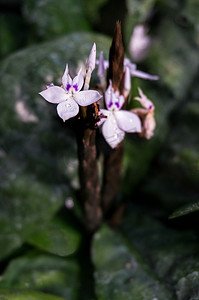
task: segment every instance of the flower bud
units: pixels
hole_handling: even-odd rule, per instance
[[[87,63],[87,68],[90,68],[92,72],[95,68],[96,56],[96,44],[94,43],[88,58]]]

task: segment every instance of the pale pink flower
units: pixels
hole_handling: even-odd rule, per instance
[[[146,96],[139,87],[138,89],[140,97],[135,97],[134,99],[140,102],[141,104],[144,108],[139,108],[131,110],[140,117],[142,121],[142,131],[139,135],[148,139],[150,139],[154,134],[154,129],[155,131],[156,124],[154,116],[154,111],[155,109],[154,105]]]
[[[121,109],[123,105],[125,100],[123,95],[120,95],[118,91],[114,91],[112,85],[111,80],[109,86],[105,93],[105,102],[108,109],[101,109],[98,115],[102,114],[106,117],[102,118],[98,124],[99,125],[103,124],[102,129],[102,133],[106,141],[110,146],[110,147],[115,148],[124,138],[126,132],[141,132],[141,122],[138,116],[130,111],[122,110]]]
[[[97,91],[93,90],[80,91],[84,83],[84,78],[80,69],[76,77],[72,79],[69,74],[68,65],[66,65],[65,71],[62,77],[62,86],[60,87],[52,84],[45,90],[39,93],[45,100],[51,103],[57,104],[57,112],[60,118],[61,118],[65,121],[77,115],[79,111],[79,106],[87,106],[99,100],[102,96]]]
[[[138,62],[143,60],[146,56],[150,48],[152,41],[151,43],[151,39],[147,34],[147,27],[141,23],[134,28],[130,41],[129,46],[129,50],[131,55],[133,59],[133,61]]]

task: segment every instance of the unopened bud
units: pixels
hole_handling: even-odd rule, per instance
[[[90,68],[92,72],[95,68],[96,56],[96,44],[94,43],[88,58],[87,63],[87,68]]]
[[[131,85],[131,75],[130,70],[127,66],[125,69],[124,84],[124,96],[125,98],[128,97],[129,93],[130,93]]]

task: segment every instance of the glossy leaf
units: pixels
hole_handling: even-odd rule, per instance
[[[34,33],[36,36],[46,40],[47,39],[51,39],[66,33],[79,30],[89,30],[90,26],[85,13],[85,8],[81,0],[74,2],[70,0],[62,0],[56,3],[52,0],[45,0],[43,1],[39,0],[33,1],[27,0],[29,1],[24,1],[24,5],[23,12],[26,19],[27,23],[34,24]]]
[[[51,295],[37,292],[33,291],[29,291],[15,290],[12,289],[8,290],[0,289],[0,299],[5,300],[65,300],[62,298]]]
[[[38,232],[31,236],[28,242],[36,247],[37,247],[50,253],[60,256],[66,256],[71,254],[75,252],[77,249],[79,245],[80,238],[80,234],[68,225],[63,222],[64,221],[54,220],[48,224],[39,232]]]
[[[45,254],[41,254],[38,252],[33,252],[13,260],[10,263],[2,275],[0,283],[0,289],[4,288],[9,289],[17,289],[29,291],[30,290],[35,290],[54,294],[55,295],[63,297],[66,299],[76,299],[76,295],[78,291],[79,283],[78,284],[79,269],[77,264],[75,260],[57,257]]]
[[[93,257],[96,270],[95,272],[96,286],[96,292],[99,300],[104,300],[109,299],[116,300],[130,300],[134,299],[138,300],[147,299],[151,300],[156,298],[160,300],[172,299],[172,297],[168,290],[165,288],[157,278],[155,273],[146,264],[134,247],[129,245],[119,234],[106,227],[104,227],[96,234],[93,247]]]
[[[145,215],[134,207],[129,207],[128,212],[124,220],[122,227],[122,232],[125,238],[133,248],[137,250],[142,257],[144,257],[145,261],[150,269],[156,274],[156,278],[165,285],[172,294],[174,298],[179,300],[192,299],[196,299],[199,291],[198,277],[199,271],[199,251],[198,234],[192,230],[175,230],[167,227],[156,220]]]
[[[185,215],[187,215],[188,214],[199,210],[199,202],[197,202],[195,203],[190,204],[180,207],[182,208],[179,208],[172,213],[169,217],[171,219]]]
[[[0,243],[5,246],[0,248],[0,258],[2,258],[13,250],[18,247],[36,231],[40,230],[43,225],[47,223],[60,206],[62,202],[62,200],[59,194],[55,195],[51,194],[51,189],[46,185],[41,183],[34,179],[34,181],[28,174],[25,178],[25,174],[15,178],[7,178],[7,180],[1,183],[1,195],[0,204],[1,208],[0,213],[0,226],[1,230],[0,239]]]

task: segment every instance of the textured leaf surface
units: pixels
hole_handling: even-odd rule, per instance
[[[83,1],[79,0],[74,2],[70,0],[61,0],[57,2],[50,0],[43,0],[45,1],[37,0],[28,0],[24,2],[24,7],[23,9],[24,15],[28,23],[34,26],[35,32],[38,38],[39,37],[43,39],[50,39],[73,31],[88,30],[90,26],[88,21],[86,17],[86,10]]]
[[[194,212],[199,210],[199,202],[197,202],[195,203],[189,204],[179,208],[179,209],[176,210],[171,214],[169,218],[171,219],[174,218],[178,217]]]
[[[130,246],[119,234],[106,227],[104,227],[96,234],[93,247],[93,255],[95,267],[96,291],[99,300],[111,299],[116,300],[122,299],[129,300],[133,299],[140,300],[152,299],[156,298],[161,300],[172,299],[171,295],[164,286],[160,283],[152,269],[149,268],[134,247]]]
[[[74,229],[70,226],[62,221],[58,220],[53,220],[55,221],[52,221],[45,227],[39,232],[36,233],[27,241],[31,244],[41,249],[53,254],[60,256],[66,256],[71,254],[75,252],[77,249],[79,245],[80,238],[80,234]]]
[[[13,290],[12,289],[8,290],[1,289],[0,292],[0,299],[3,300],[63,300],[63,298],[58,297],[51,295],[37,292],[33,291],[29,291]]]
[[[199,255],[198,257],[199,250],[198,235],[193,231],[180,231],[171,229],[166,227],[157,221],[151,218],[146,216],[134,207],[135,208],[129,209],[124,221],[122,228],[122,231],[125,237],[129,242],[139,253],[145,260],[149,267],[153,270],[156,275],[158,280],[168,288],[175,299],[181,300],[190,299],[197,299],[199,290],[198,277],[199,279]]]
[[[78,290],[79,285],[78,281],[79,269],[77,264],[75,260],[68,260],[50,255],[46,255],[37,252],[33,253],[30,253],[22,257],[12,260],[12,261],[2,275],[2,279],[0,283],[0,288],[16,289],[29,290],[35,290],[54,294],[65,298],[66,299],[76,299],[76,295]]]

